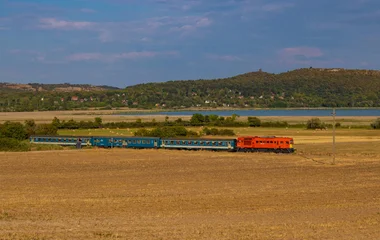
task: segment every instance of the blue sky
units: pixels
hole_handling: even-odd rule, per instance
[[[270,0],[70,0],[0,0],[0,82],[83,83],[124,87],[140,83],[175,80],[221,78],[258,70],[276,73],[304,67],[337,67],[361,69],[379,69],[380,57],[380,0]]]

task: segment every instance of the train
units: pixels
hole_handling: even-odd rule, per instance
[[[294,143],[294,139],[290,137],[264,136],[242,136],[235,138],[195,138],[179,137],[173,138],[155,137],[117,136],[47,136],[30,136],[30,143],[35,144],[47,144],[67,146],[76,146],[79,148],[86,146],[100,147],[105,148],[124,148],[147,149],[171,149],[204,150],[220,151],[239,152],[263,152],[286,153],[295,153]]]

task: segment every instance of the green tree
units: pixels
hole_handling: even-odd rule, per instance
[[[25,130],[27,134],[27,137],[31,137],[30,136],[35,134],[35,131],[36,125],[34,120],[25,120],[24,124],[25,126]]]
[[[191,125],[193,125],[194,126],[203,124],[204,120],[205,122],[205,118],[202,114],[196,113],[197,114],[193,114],[190,120]]]
[[[7,121],[1,126],[0,130],[0,134],[2,137],[11,138],[19,140],[22,140],[27,139],[28,135],[24,126],[24,125],[18,122],[13,122]]]
[[[307,129],[324,129],[325,127],[325,123],[324,123],[318,118],[313,118],[307,121]]]
[[[95,124],[99,129],[102,125],[102,118],[98,117],[96,117],[95,120]]]
[[[255,117],[248,117],[248,122],[250,127],[260,127],[261,125],[261,120],[259,118]]]
[[[53,119],[51,124],[58,129],[59,128],[61,127],[61,123],[59,119],[57,117],[53,117],[55,118]]]
[[[51,135],[49,136],[57,135],[57,128],[52,124],[40,124],[36,126],[35,133],[38,135]]]
[[[370,126],[374,129],[380,129],[380,118],[377,118]]]

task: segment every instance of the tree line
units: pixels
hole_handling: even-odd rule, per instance
[[[162,127],[158,127],[151,130],[144,128],[137,130],[134,134],[135,136],[148,137],[190,137],[213,136],[234,136],[236,135],[234,131],[230,129],[224,129],[210,128],[212,129],[207,128],[207,127],[203,129],[198,133],[198,132],[186,129],[184,126],[166,126]]]
[[[72,119],[67,121],[61,121],[55,117],[52,121],[51,125],[58,129],[88,129],[107,128],[111,129],[124,128],[152,128],[175,127],[179,126],[188,127],[267,127],[281,127],[315,129],[322,129],[331,128],[334,126],[323,122],[318,118],[311,118],[305,123],[290,124],[286,121],[263,121],[259,118],[250,116],[243,120],[239,115],[235,114],[229,117],[225,117],[216,115],[204,115],[196,113],[188,120],[183,120],[181,117],[170,121],[168,115],[164,121],[159,122],[154,119],[143,122],[140,118],[133,122],[110,122],[104,123],[100,117],[96,117],[93,121],[76,121]],[[360,126],[363,128],[367,128],[380,129],[380,117],[368,126]],[[347,127],[338,122],[334,125],[341,128]],[[359,127],[358,125],[353,127]]]
[[[104,123],[100,117],[96,117],[93,121],[76,121],[72,119],[62,121],[56,117],[52,120],[51,124],[58,129],[85,129],[108,128],[113,129],[122,128],[165,127],[183,126],[188,127],[206,126],[213,127],[288,127],[292,126],[285,121],[269,121],[263,122],[257,117],[247,117],[246,121],[242,120],[239,115],[235,114],[229,117],[225,117],[216,115],[204,115],[197,113],[198,114],[193,114],[190,120],[183,120],[181,117],[174,120],[169,120],[169,116],[165,117],[165,120],[160,122],[153,119],[150,121],[142,121],[140,118],[133,122],[108,122]]]

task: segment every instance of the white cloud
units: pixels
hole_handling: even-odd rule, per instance
[[[293,7],[294,5],[293,3],[277,2],[279,3],[266,4],[261,7],[262,10],[268,12],[273,12],[285,10],[287,8]]]
[[[58,20],[54,18],[42,18],[41,20],[40,18],[40,23],[39,27],[44,29],[48,29],[67,30],[77,30],[90,29],[96,25],[96,24],[92,22],[76,21],[72,21]]]
[[[337,58],[332,58],[331,56],[327,56],[321,49],[314,47],[309,47],[302,46],[298,47],[294,47],[281,49],[278,53],[278,60],[281,64],[290,65],[306,65],[323,67],[324,66],[335,65],[345,63],[341,59]]]
[[[125,59],[135,59],[150,58],[158,56],[174,56],[178,55],[178,52],[174,51],[161,52],[149,51],[142,51],[140,52],[129,52],[113,54],[95,53],[78,53],[67,56],[66,59],[69,61],[95,61],[108,62],[112,62]]]
[[[294,47],[292,48],[285,48],[279,51],[280,56],[285,57],[304,56],[308,58],[311,57],[319,57],[323,55],[322,51],[318,48],[312,47]]]
[[[229,61],[242,61],[243,59],[237,56],[231,55],[224,55],[210,54],[206,54],[206,57],[210,59],[216,60]]]
[[[159,35],[166,36],[167,33],[175,31],[186,32],[193,32],[201,28],[204,28],[210,26],[212,22],[209,18],[201,16],[167,17],[151,18],[139,21],[121,22],[97,22],[59,20],[55,18],[41,18],[37,27],[48,30],[64,30],[71,31],[75,30],[90,31],[98,33],[98,37],[101,42],[109,42],[128,39],[140,40],[143,38],[147,39]]]

